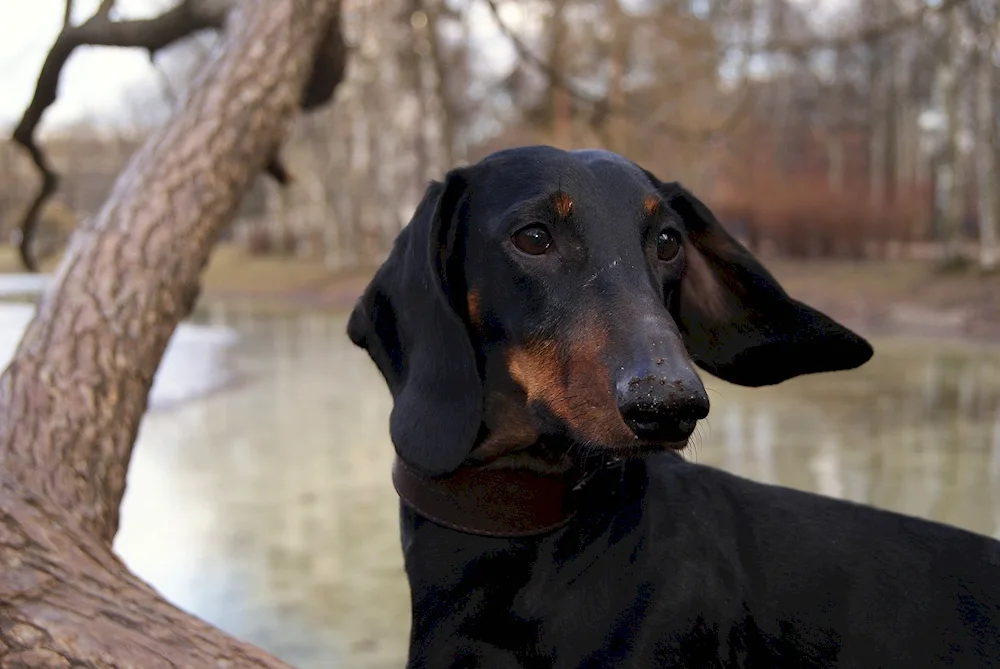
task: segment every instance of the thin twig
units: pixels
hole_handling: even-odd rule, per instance
[[[102,0],[96,12],[95,16],[100,17],[105,19],[109,18],[111,12],[117,0]]]
[[[65,0],[64,8],[63,27],[65,29],[71,25],[73,9],[74,4],[73,0]]]

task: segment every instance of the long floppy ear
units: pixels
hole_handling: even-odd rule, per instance
[[[448,174],[444,183],[431,182],[410,223],[401,231],[390,254],[357,303],[349,319],[348,334],[354,344],[366,349],[385,379],[395,401],[390,418],[390,433],[398,454],[411,465],[433,476],[455,470],[471,451],[482,419],[483,393],[474,351],[466,330],[448,297],[445,266],[458,238],[457,206],[464,193],[466,181],[459,169]]]
[[[690,243],[686,247],[686,265],[676,306],[678,322],[687,348],[698,365],[719,378],[743,386],[772,385],[803,374],[853,369],[867,362],[874,352],[867,341],[822,313],[790,297],[773,277],[753,255],[725,230],[705,204],[676,182],[662,183],[647,172],[673,211],[679,215],[687,231]]]

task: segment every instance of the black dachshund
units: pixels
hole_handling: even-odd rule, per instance
[[[1000,543],[956,528],[776,486],[763,485],[683,460],[678,454],[710,406],[695,365],[727,381],[748,386],[775,384],[798,375],[856,368],[873,355],[869,343],[824,315],[789,297],[764,267],[725,231],[705,205],[677,183],[666,183],[620,156],[602,151],[565,152],[545,146],[503,150],[432,185],[349,319],[349,337],[372,356],[395,399],[389,429],[398,455],[392,477],[400,496],[403,551],[412,593],[411,667],[675,667],[688,669],[732,667],[1000,667]]]

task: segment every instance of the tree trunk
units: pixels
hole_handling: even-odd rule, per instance
[[[441,139],[441,147],[444,170],[452,169],[457,162],[455,145],[458,134],[458,115],[455,102],[448,87],[448,77],[450,67],[440,35],[440,20],[441,10],[440,3],[432,1],[423,3],[428,17],[427,34],[429,53],[435,76],[434,86],[440,115],[439,124]]]
[[[47,291],[8,369],[0,379],[0,660],[0,667],[272,667],[285,665],[250,645],[230,639],[207,624],[174,608],[125,568],[111,552],[130,456],[156,369],[177,323],[190,313],[211,247],[231,218],[244,192],[279,144],[300,102],[322,34],[339,39],[338,0],[249,0],[234,11],[223,48],[196,81],[175,117],[147,141],[120,177],[101,212],[77,231],[52,287]]]
[[[899,91],[897,85],[897,77],[899,50],[894,38],[890,37],[887,45],[883,84],[885,88],[883,100],[884,104],[884,142],[882,196],[884,202],[895,202],[899,177],[897,167],[896,156],[898,151],[900,127],[899,102]]]
[[[843,72],[844,55],[842,50],[838,49],[834,56],[832,89],[825,130],[825,139],[827,154],[827,185],[830,192],[838,195],[844,190],[846,171],[846,159],[844,147],[844,130],[847,126],[845,115]]]
[[[896,86],[898,49],[894,35],[885,35],[870,45],[869,78],[870,102],[869,115],[871,126],[869,145],[869,186],[870,204],[879,209],[893,199],[896,184],[895,157],[897,141],[898,121],[896,116],[897,98]],[[869,26],[883,25],[897,16],[897,8],[890,2],[872,3],[872,11],[867,14]]]
[[[946,126],[946,135],[943,156],[938,173],[945,195],[945,202],[942,212],[944,251],[943,264],[950,265],[961,261],[961,242],[963,207],[963,163],[959,142],[960,125],[961,87],[959,77],[959,31],[955,12],[949,12],[946,16],[948,28],[939,75]]]
[[[911,196],[912,189],[919,181],[918,177],[920,157],[918,111],[912,101],[912,53],[906,41],[902,39],[895,65],[895,88],[897,92],[898,137],[896,154],[892,157],[896,166],[894,170],[897,176],[897,188]]]
[[[422,9],[423,4],[422,0],[409,0],[408,7],[410,28],[406,34],[406,40],[401,44],[398,56],[400,74],[407,79],[417,109],[415,126],[413,132],[415,171],[413,182],[417,188],[423,188],[430,177],[431,167],[429,144],[427,135],[428,109],[425,80],[424,53],[430,48],[426,36],[429,21],[427,13]]]
[[[881,44],[877,44],[869,66],[869,76],[870,106],[869,115],[870,123],[869,146],[869,203],[877,209],[885,203],[886,183],[885,185],[886,167],[885,162],[887,151],[887,80],[886,65],[883,58],[884,50]]]
[[[994,270],[1000,261],[997,236],[997,218],[1000,214],[1000,201],[997,190],[1000,186],[1000,174],[997,169],[996,156],[996,111],[994,105],[994,86],[996,79],[996,68],[993,61],[993,51],[995,47],[995,38],[983,50],[977,67],[976,96],[978,131],[978,141],[975,149],[979,206],[980,250],[979,257],[980,268],[986,271]]]
[[[569,0],[554,0],[549,29],[549,39],[548,66],[557,76],[555,81],[550,81],[551,119],[551,132],[553,145],[566,150],[572,148],[572,101],[570,91],[566,89],[567,73],[567,59],[565,55],[567,31],[565,12]]]
[[[608,102],[609,112],[607,122],[607,133],[608,149],[624,155],[630,155],[627,134],[629,129],[626,123],[624,107],[625,106],[624,79],[628,67],[629,45],[629,33],[625,14],[618,0],[605,0],[605,11],[607,20],[612,32],[608,61],[610,69],[608,85]]]
[[[774,117],[776,127],[784,129],[776,137],[775,147],[774,176],[779,179],[788,178],[792,173],[792,164],[795,157],[799,155],[800,147],[795,145],[800,133],[801,123],[794,108],[797,76],[793,73],[802,63],[802,56],[796,53],[792,58],[789,82],[780,86],[776,94]],[[774,39],[790,33],[789,18],[789,9],[785,0],[769,0],[767,15],[767,39]]]

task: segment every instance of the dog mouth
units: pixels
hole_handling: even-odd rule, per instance
[[[617,460],[636,460],[661,453],[668,452],[680,452],[685,450],[689,445],[690,438],[667,441],[642,439],[637,437],[627,442],[612,444],[586,444],[586,442],[573,441],[568,450],[568,454],[574,460],[578,461],[605,458]]]
[[[623,417],[624,422],[639,442],[664,445],[679,444],[686,444],[693,433],[697,424],[697,420],[685,418],[674,418],[662,415],[653,411],[634,411]]]
[[[613,447],[608,450],[617,456],[629,456],[640,457],[661,452],[668,451],[679,452],[687,448],[689,444],[689,437],[684,439],[667,441],[638,439],[634,442],[630,444]]]
[[[693,436],[698,421],[675,418],[651,412],[648,414],[634,417],[620,422],[621,429],[611,434],[595,435],[579,432],[571,427],[562,436],[571,445],[569,450],[589,456],[605,454],[618,458],[632,459],[663,452],[680,452],[687,448]]]
[[[662,453],[679,453],[688,447],[689,439],[674,441],[650,441],[636,437],[626,442],[611,444],[594,443],[564,436],[543,438],[531,445],[498,454],[474,462],[477,466],[527,468],[540,472],[561,472],[576,468],[589,469],[596,465],[609,466],[613,464],[639,460]]]

